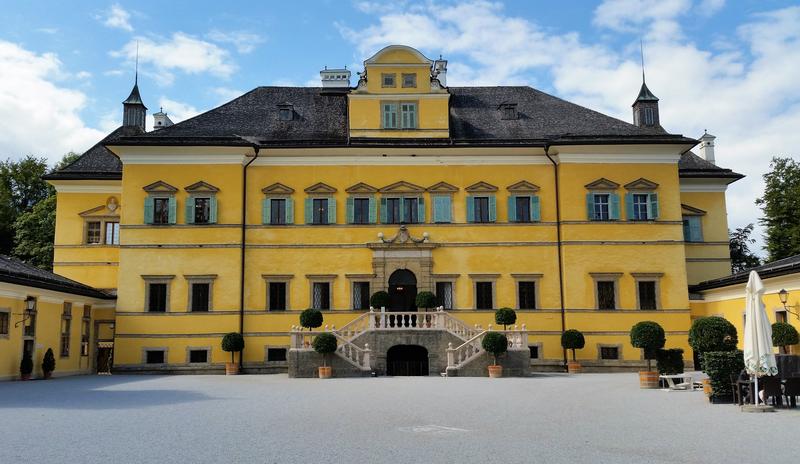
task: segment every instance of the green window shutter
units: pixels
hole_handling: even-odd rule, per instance
[[[620,212],[619,195],[615,193],[611,193],[613,194],[609,194],[609,219],[614,220],[620,220]]]
[[[210,196],[209,205],[210,210],[209,215],[209,222],[213,224],[217,224],[218,203],[215,195]]]
[[[587,219],[591,221],[592,220],[594,220],[594,194],[592,193],[587,193],[586,197],[587,213]]]
[[[472,196],[467,196],[467,222],[474,222],[475,220],[474,203],[474,197]]]
[[[658,219],[659,215],[658,193],[650,193],[649,196],[649,219],[653,220]]]
[[[328,224],[336,224],[337,217],[336,214],[336,202],[335,198],[330,197],[327,199],[328,209]]]
[[[346,200],[346,220],[348,224],[350,224],[354,223],[354,198],[349,196]]]
[[[691,241],[696,242],[702,242],[703,240],[702,222],[700,216],[690,216],[690,221]]]
[[[369,216],[368,221],[372,224],[376,223],[377,210],[376,205],[376,201],[374,196],[370,196],[372,197],[369,197]]]
[[[439,195],[433,197],[433,223],[447,223],[451,222],[451,197],[448,195]]]
[[[635,220],[634,215],[633,194],[629,192],[625,194],[625,202],[626,220]]]
[[[380,217],[381,223],[386,223],[387,221],[387,202],[385,197],[381,197],[380,202]]]
[[[531,216],[531,220],[536,222],[541,221],[540,200],[538,196],[532,195],[530,198],[531,206],[530,204]]]
[[[271,198],[263,198],[262,201],[262,224],[269,224],[271,221]]]
[[[188,197],[185,206],[185,224],[194,224],[194,214],[195,204],[194,197]]]
[[[312,211],[313,207],[313,201],[311,197],[305,199],[305,222],[308,224],[313,224],[313,215]]]
[[[513,195],[508,197],[508,222],[517,222],[516,209],[516,201],[517,197]]]
[[[285,224],[294,224],[294,200],[291,198],[285,198]]]
[[[496,199],[495,195],[491,195],[488,197],[489,209],[489,221],[491,222],[495,222],[496,220]]]
[[[418,213],[418,222],[421,223],[425,223],[426,221],[426,217],[425,202],[424,197],[420,197],[416,200],[418,201],[417,205]]]
[[[153,197],[147,196],[144,201],[144,223],[149,224],[153,224],[154,208],[154,202]]]
[[[171,224],[175,224],[176,222],[177,210],[177,205],[176,198],[172,195],[169,199],[169,223]]]

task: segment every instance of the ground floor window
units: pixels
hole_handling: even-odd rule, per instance
[[[353,309],[369,309],[370,289],[369,282],[363,281],[353,282],[352,293],[353,291],[352,300]]]
[[[600,360],[619,360],[619,347],[615,346],[605,346],[600,348]]]
[[[145,360],[146,364],[165,364],[165,350],[147,350],[145,356]]]
[[[9,335],[9,313],[4,311],[0,311],[0,335]]]
[[[520,281],[518,284],[518,295],[519,309],[536,309],[536,286],[534,281]]]
[[[776,322],[780,322],[784,323],[788,322],[787,311],[783,310],[777,310],[776,313]],[[0,314],[0,317],[2,317],[2,314]],[[2,331],[0,331],[0,334],[2,334]]]
[[[330,282],[314,282],[312,285],[312,308],[322,310],[327,310],[331,308],[330,287]]]
[[[493,309],[493,282],[476,282],[475,286],[476,296],[476,309]]]
[[[287,309],[286,299],[287,287],[286,282],[268,282],[268,311],[283,311]]]
[[[210,308],[210,283],[191,283],[191,312],[208,312]]]
[[[598,280],[596,283],[596,290],[597,308],[603,310],[612,310],[617,308],[616,303],[616,281],[612,280]]]
[[[70,353],[71,324],[71,320],[68,316],[63,316],[61,323],[60,348],[60,357],[68,357]]]
[[[91,315],[91,306],[85,304],[81,324],[81,356],[88,356],[89,354],[90,331]]]
[[[639,309],[644,310],[653,310],[657,309],[656,296],[656,281],[639,281],[637,287],[639,302]]]
[[[530,347],[529,345],[530,354],[530,358],[533,359],[539,359],[540,352],[539,347],[538,345],[531,345]]]
[[[209,349],[193,349],[189,351],[189,363],[208,363],[209,359]]]
[[[287,348],[267,348],[267,362],[285,362],[287,359]]]

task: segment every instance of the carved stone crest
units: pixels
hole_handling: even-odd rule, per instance
[[[405,225],[401,225],[396,235],[390,238],[386,239],[382,232],[378,234],[378,238],[381,243],[395,243],[399,244],[416,243],[428,243],[429,239],[429,235],[426,231],[421,238],[413,238]]]

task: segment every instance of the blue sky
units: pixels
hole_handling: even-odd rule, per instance
[[[151,114],[161,106],[176,120],[186,119],[260,85],[316,85],[321,67],[346,65],[358,72],[362,61],[387,43],[414,45],[429,56],[449,59],[449,85],[529,85],[622,119],[631,120],[630,105],[640,86],[639,39],[644,41],[648,86],[661,100],[662,123],[669,131],[697,137],[705,129],[717,136],[717,162],[749,176],[728,191],[732,227],[756,221],[759,214],[752,201],[761,193],[761,177],[772,155],[799,156],[800,130],[800,7],[795,1],[625,0],[558,2],[536,1],[364,1],[221,2],[217,1],[171,2],[124,2],[6,2],[0,40],[0,158],[37,154],[55,161],[69,150],[83,151],[121,123],[121,104],[132,86],[136,42],[140,49],[139,85]]]

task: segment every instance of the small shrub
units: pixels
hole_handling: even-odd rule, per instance
[[[656,350],[662,349],[666,341],[664,329],[658,323],[651,321],[643,321],[636,324],[631,328],[630,335],[630,340],[633,347],[643,349],[644,351],[644,356],[647,361],[647,370],[651,371],[651,360],[655,358]]]
[[[423,308],[427,310],[436,306],[436,296],[432,292],[424,291],[417,294],[415,299],[415,303],[418,308]]]
[[[234,353],[239,352],[243,350],[245,346],[245,342],[244,338],[240,333],[236,332],[230,332],[224,336],[222,340],[221,345],[222,350],[231,353],[231,363],[235,362],[234,359]]]
[[[800,335],[793,325],[783,322],[777,322],[772,325],[772,342],[773,346],[780,347],[783,353],[788,353],[787,346],[800,343]]]
[[[55,370],[56,364],[55,358],[52,349],[48,348],[43,358],[41,367],[43,372],[52,372]]]
[[[317,309],[310,308],[301,312],[299,319],[300,325],[305,328],[309,328],[309,332],[313,328],[317,328],[321,326],[323,322],[323,315],[321,311]]]
[[[585,344],[585,339],[583,334],[579,331],[575,329],[569,329],[564,332],[561,337],[561,344],[564,349],[568,349],[572,351],[573,362],[576,358],[575,350],[584,348]]]
[[[389,294],[385,291],[376,291],[370,298],[370,305],[374,308],[378,309],[387,307],[389,304]]]
[[[497,332],[486,332],[481,343],[483,349],[492,355],[494,360],[494,365],[498,364],[497,360],[499,356],[507,352],[508,346],[508,339],[504,334]]]
[[[717,400],[729,400],[733,397],[733,392],[730,379],[732,374],[736,376],[744,369],[744,365],[743,352],[739,350],[734,351],[713,351],[705,352],[703,356],[703,364],[705,371],[710,378],[712,387],[712,399]]]
[[[326,332],[320,334],[315,337],[312,343],[312,346],[315,351],[322,355],[323,361],[323,366],[326,366],[326,359],[328,354],[336,352],[337,346],[337,339],[333,334]]]
[[[733,351],[737,349],[738,339],[736,328],[728,321],[722,317],[714,316],[695,319],[690,328],[688,341],[693,350],[698,353],[704,371],[705,369],[703,359],[704,353],[712,351]]]
[[[684,371],[684,363],[683,356],[684,350],[679,348],[675,348],[671,349],[660,349],[656,351],[657,369],[661,375],[671,375],[682,374]]]
[[[29,376],[33,371],[33,361],[31,355],[28,351],[24,351],[22,359],[20,363],[20,374],[23,376]]]
[[[498,324],[502,324],[505,331],[508,325],[511,325],[515,323],[517,318],[516,312],[513,309],[506,307],[496,310],[495,315],[495,322]]]

